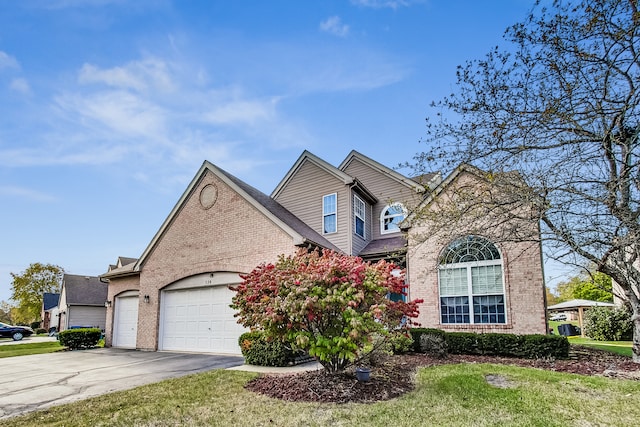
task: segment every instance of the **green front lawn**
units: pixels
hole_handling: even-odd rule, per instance
[[[412,392],[394,400],[372,404],[329,404],[285,402],[249,392],[242,387],[257,374],[237,371],[218,370],[148,385],[1,421],[0,426],[31,426],[35,425],[64,426],[172,426],[176,425],[203,426],[391,426],[399,425],[414,426],[424,425],[443,426],[534,426],[635,425],[640,417],[640,386],[638,382],[572,375],[541,370],[489,364],[460,364],[419,369],[417,377],[417,388]],[[499,388],[486,383],[486,375],[500,375],[511,388]]]
[[[0,358],[36,354],[49,353],[63,350],[63,348],[58,341],[49,341],[51,342],[30,343],[26,344],[4,345],[0,346]]]
[[[589,338],[573,337],[568,337],[570,344],[575,344],[588,346],[618,354],[629,357],[632,357],[632,341],[599,341],[593,340]]]

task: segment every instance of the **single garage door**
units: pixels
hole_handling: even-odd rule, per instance
[[[113,341],[112,346],[123,348],[136,348],[137,329],[138,319],[138,296],[123,296],[115,298],[114,328]]]
[[[238,344],[238,337],[247,330],[236,322],[234,311],[230,306],[234,292],[224,285],[187,289],[167,290],[162,292],[161,301],[161,324],[159,348],[163,350],[238,354],[242,353]]]

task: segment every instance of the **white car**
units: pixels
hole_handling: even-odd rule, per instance
[[[567,319],[567,315],[563,313],[557,313],[550,317],[551,322],[552,321],[566,321]]]

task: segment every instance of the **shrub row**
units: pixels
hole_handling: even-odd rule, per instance
[[[274,339],[268,339],[263,332],[258,331],[243,333],[239,338],[239,344],[246,363],[261,366],[286,366],[295,359],[295,353],[282,342]]]
[[[534,359],[539,358],[568,358],[569,343],[566,337],[554,335],[522,335],[495,333],[480,334],[461,332],[447,332],[437,329],[415,328],[410,331],[414,340],[414,350],[435,356],[442,357],[448,353],[453,354],[488,355]]]
[[[82,328],[78,329],[70,329],[62,331],[57,335],[61,345],[66,347],[72,350],[86,348],[91,348],[96,346],[101,338],[102,333],[100,329],[96,328]]]

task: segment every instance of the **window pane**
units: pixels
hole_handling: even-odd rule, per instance
[[[361,218],[357,217],[355,219],[355,233],[359,236],[363,238],[365,237],[364,222]]]
[[[403,215],[404,213],[402,206],[399,204],[395,204],[390,206],[386,209],[386,211],[385,216],[396,215]]]
[[[468,236],[458,239],[452,242],[443,252],[440,259],[440,264],[451,264],[455,263],[479,261],[494,260],[499,260],[501,257],[495,245],[489,241],[479,236]]]
[[[403,221],[405,217],[405,213],[404,209],[402,205],[398,203],[385,207],[382,216],[382,232],[399,231],[399,224]]]
[[[359,237],[365,238],[365,204],[359,197],[354,195],[354,218],[355,232]]]
[[[336,215],[334,214],[332,215],[326,215],[324,218],[324,233],[332,233],[336,232],[337,228],[336,227]]]
[[[325,215],[330,214],[336,213],[336,196],[335,194],[331,194],[323,197],[323,212]]]
[[[439,270],[440,295],[468,295],[467,268],[448,268]]]
[[[479,296],[473,297],[474,323],[505,323],[506,319],[505,315],[504,296],[502,295],[493,295],[491,296]]]
[[[503,292],[502,279],[502,270],[500,265],[493,265],[489,266],[471,267],[472,281],[472,290],[474,295],[483,294],[494,294]]]
[[[469,301],[468,297],[441,297],[440,301],[441,303],[441,323],[470,323],[469,306]]]

